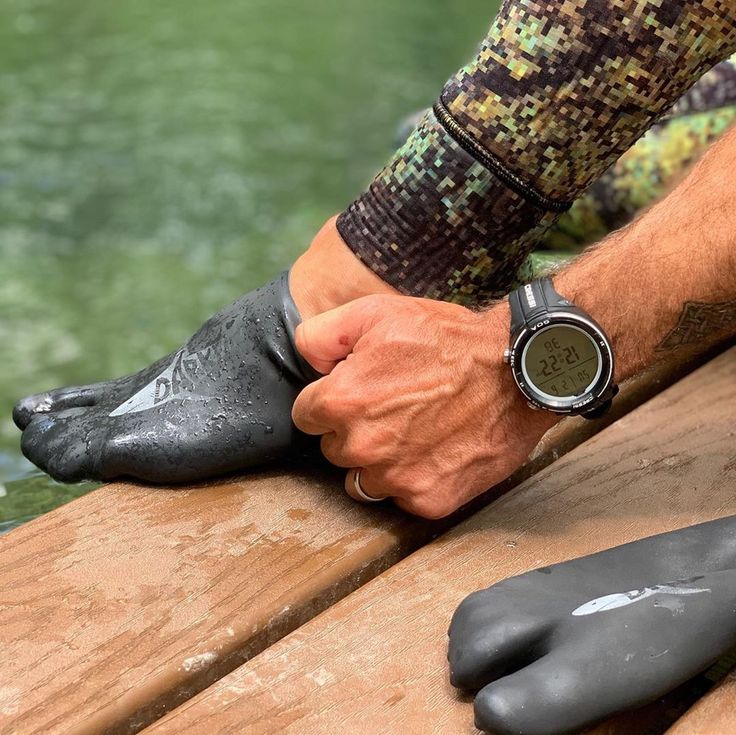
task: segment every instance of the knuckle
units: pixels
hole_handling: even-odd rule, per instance
[[[356,381],[352,373],[344,367],[345,363],[341,363],[335,371],[328,378],[320,398],[320,408],[326,416],[335,418],[340,417],[347,421],[352,421],[364,415],[365,409],[365,399],[362,392],[356,385]]]
[[[345,453],[353,462],[355,466],[369,466],[379,464],[380,458],[369,441],[363,437],[350,437],[345,445]]]
[[[396,295],[390,294],[373,294],[362,297],[357,300],[357,307],[362,313],[364,318],[366,317],[374,323],[387,313],[389,314],[393,313],[393,306],[395,305]]]
[[[432,497],[435,491],[435,481],[425,475],[421,475],[413,478],[412,485],[414,492],[423,497]]]
[[[414,495],[404,499],[402,507],[409,512],[420,517],[430,520],[438,520],[447,516],[454,510],[454,507],[446,501],[438,498],[427,495]]]
[[[339,467],[347,467],[352,466],[347,462],[342,442],[335,434],[329,434],[322,437],[320,444],[322,453],[327,460],[332,464]]]
[[[334,434],[323,436],[321,443],[323,453],[328,460],[337,466],[348,467],[367,467],[377,464],[375,456],[370,447],[363,438],[356,438],[350,435],[346,437],[340,437]]]
[[[353,382],[351,376],[346,374],[344,367],[345,363],[340,363],[329,377],[327,383],[329,394],[336,404],[343,406],[347,406],[349,397],[356,392],[351,389]]]
[[[403,473],[402,480],[408,496],[417,501],[428,502],[436,497],[436,481],[426,473],[414,470]]]
[[[316,397],[314,408],[315,413],[319,416],[329,420],[338,418],[340,414],[340,400],[333,390],[324,388]]]
[[[387,302],[391,297],[385,294],[373,294],[362,297],[360,300],[360,306],[365,311],[371,312],[383,309],[387,304]]]

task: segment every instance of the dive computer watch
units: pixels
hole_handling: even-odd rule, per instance
[[[521,287],[510,294],[509,299],[511,314],[510,347],[504,352],[504,361],[510,365],[515,382],[531,407],[569,415],[581,415],[587,418],[597,418],[608,410],[618,389],[614,382],[614,357],[610,342],[602,328],[584,311],[556,292],[550,278],[541,278]]]

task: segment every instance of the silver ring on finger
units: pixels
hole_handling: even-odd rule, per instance
[[[360,480],[361,469],[359,468],[353,471],[353,487],[356,494],[362,502],[371,503],[382,502],[385,498],[376,498],[369,495],[364,491],[361,485]]]

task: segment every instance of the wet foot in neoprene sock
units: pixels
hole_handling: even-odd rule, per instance
[[[286,273],[271,283],[244,296],[207,321],[182,348],[134,375],[86,386],[60,389],[24,398],[14,409],[14,421],[23,432],[21,447],[27,458],[58,480],[69,481],[127,476],[158,482],[193,481],[267,462],[292,453],[303,437],[291,422],[291,406],[304,385],[318,376],[298,355],[292,337],[301,317],[291,294]],[[364,295],[366,289],[389,289],[355,260],[357,267],[366,271],[365,278],[341,278],[341,290],[309,287],[310,270],[329,272],[322,264],[325,247],[331,264],[342,256],[350,270],[352,256],[328,223],[310,249],[295,265],[291,275],[298,271],[299,305],[309,316],[330,306],[329,298],[349,300],[348,285],[355,282],[354,297]]]
[[[288,290],[287,277],[285,273],[271,283],[244,296],[207,321],[182,348],[134,375],[87,386],[62,389],[25,398],[14,409],[14,421],[23,431],[21,446],[25,456],[56,479],[67,481],[128,476],[159,482],[189,481],[231,471],[277,458],[289,451],[297,435],[290,418],[291,405],[299,391],[315,375],[293,348],[293,334],[300,318]]]
[[[511,578],[468,597],[457,609],[450,628],[449,660],[452,684],[465,690],[479,690],[474,701],[477,728],[500,735],[560,735],[579,731],[607,716],[651,702],[699,673],[736,644],[736,571],[734,567],[736,518],[730,518],[655,537]]]

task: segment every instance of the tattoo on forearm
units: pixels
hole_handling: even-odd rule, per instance
[[[672,350],[701,343],[707,344],[714,335],[736,327],[736,299],[714,304],[698,302],[686,302],[674,329],[667,334],[663,340],[657,347],[658,351]]]

